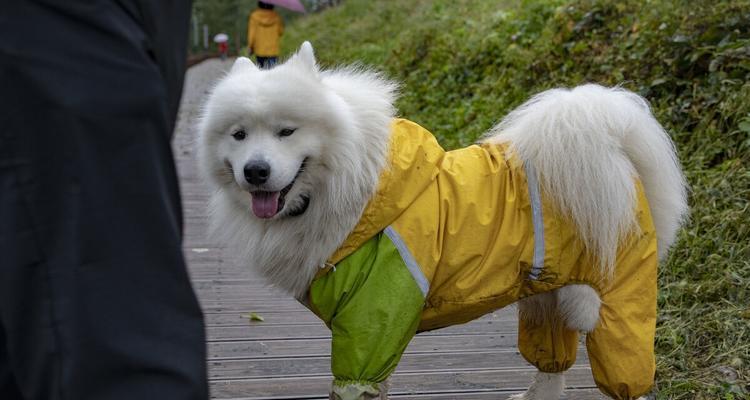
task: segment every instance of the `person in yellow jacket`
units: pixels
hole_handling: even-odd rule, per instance
[[[247,38],[249,55],[255,55],[259,67],[264,68],[272,68],[277,62],[279,53],[280,37],[283,35],[284,27],[282,18],[276,12],[273,5],[262,1],[258,1],[258,8],[251,13],[248,18]]]
[[[594,378],[599,388],[614,399],[634,399],[650,391],[655,373],[654,341],[656,313],[656,286],[657,248],[655,229],[641,182],[633,180],[637,193],[636,213],[639,230],[618,248],[615,275],[606,278],[587,252],[569,218],[560,214],[540,188],[532,171],[504,144],[480,144],[446,153],[428,131],[412,122],[398,118],[392,125],[388,166],[381,176],[379,186],[354,230],[329,260],[329,265],[313,280],[304,303],[332,329],[332,371],[335,377],[331,399],[342,400],[386,398],[384,383],[395,368],[408,343],[415,333],[463,323],[532,295],[547,292],[572,284],[588,284],[602,299],[601,322],[586,338]],[[559,373],[571,367],[575,360],[578,333],[550,320],[535,325],[523,320],[519,328],[519,347],[524,357],[542,372]]]

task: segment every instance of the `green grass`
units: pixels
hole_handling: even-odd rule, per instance
[[[357,62],[368,64],[404,84],[398,106],[400,114],[429,128],[448,149],[469,144],[506,113],[533,94],[548,88],[591,82],[623,86],[644,95],[652,104],[655,113],[674,138],[691,187],[691,218],[668,260],[660,268],[659,319],[657,329],[657,399],[747,399],[750,387],[750,169],[750,0],[662,0],[640,1],[627,0],[471,1],[389,1],[347,0],[342,7],[297,20],[288,27],[283,46],[288,54],[304,40],[312,41],[321,64],[328,66]]]

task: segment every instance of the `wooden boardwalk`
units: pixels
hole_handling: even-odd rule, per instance
[[[208,239],[206,207],[209,191],[200,181],[195,163],[196,118],[212,82],[231,65],[230,61],[209,60],[191,68],[186,76],[185,90],[174,143],[183,196],[185,227],[184,248],[193,282],[204,311],[207,325],[209,378],[213,399],[326,399],[330,381],[330,333],[321,321],[293,299],[270,287],[233,259],[231,254]],[[527,388],[535,371],[517,352],[515,309],[509,308],[486,316],[472,323],[418,335],[411,343],[392,379],[391,397],[395,399],[502,399]],[[578,363],[567,373],[567,399],[603,399],[594,387],[585,353],[581,348]],[[254,312],[264,317],[264,322],[252,321],[242,315]]]

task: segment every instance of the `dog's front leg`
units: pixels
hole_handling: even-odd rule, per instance
[[[406,347],[416,332],[420,322],[427,290],[421,288],[404,262],[397,248],[389,238],[381,234],[370,240],[356,252],[339,263],[336,270],[314,281],[310,289],[310,305],[332,330],[332,345],[331,368],[334,380],[330,394],[331,399],[344,400],[387,399],[387,387],[385,382],[395,369]]]
[[[388,400],[388,380],[377,384],[371,384],[349,383],[342,386],[334,381],[331,390],[329,400],[336,400],[360,399],[367,400]]]
[[[390,288],[376,296],[364,296],[359,299],[354,296],[347,299],[347,304],[340,308],[329,324],[332,331],[332,353],[331,360],[334,379],[330,395],[330,399],[341,400],[388,399],[388,387],[386,381],[396,367],[406,347],[416,332],[420,320],[424,299],[418,290],[415,295],[399,292],[399,288],[393,286],[394,282],[389,282]],[[372,275],[364,285],[372,284]]]
[[[330,394],[330,399],[345,400],[385,399],[389,396],[386,381],[396,367],[406,347],[417,332],[425,302],[425,293],[416,282],[412,274],[403,261],[397,249],[385,235],[378,235],[355,253],[337,265],[336,270],[313,282],[310,288],[310,305],[330,328],[333,338],[331,345],[331,369],[334,379]]]

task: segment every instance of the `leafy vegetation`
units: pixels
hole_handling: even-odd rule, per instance
[[[506,113],[533,94],[552,87],[592,82],[623,86],[644,95],[652,104],[656,116],[673,135],[691,187],[691,220],[681,234],[678,244],[660,271],[659,319],[657,329],[658,395],[659,399],[745,399],[750,390],[750,217],[750,0],[619,0],[479,1],[458,0],[398,1],[347,0],[342,6],[298,20],[288,28],[284,41],[286,53],[295,50],[303,40],[311,40],[322,63],[329,66],[359,61],[381,70],[404,85],[398,105],[401,114],[431,129],[448,149],[469,144]]]

